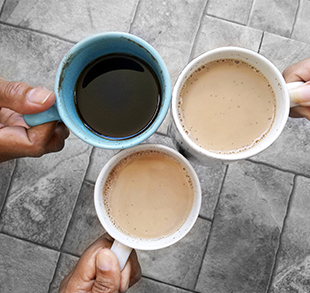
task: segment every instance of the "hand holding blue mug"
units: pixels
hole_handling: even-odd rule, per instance
[[[77,137],[94,146],[109,149],[121,149],[131,147],[140,143],[145,140],[157,130],[167,114],[171,100],[171,83],[168,70],[163,60],[156,50],[144,40],[130,34],[117,32],[108,32],[91,36],[81,41],[71,48],[61,62],[56,75],[55,85],[56,103],[52,108],[45,112],[35,115],[25,115],[24,119],[29,126],[36,125],[55,120],[63,121],[66,125]],[[109,62],[109,56],[120,59],[120,69],[116,63],[113,74],[119,74],[122,68],[124,73],[130,67],[134,66],[140,74],[145,73],[147,68],[151,71],[158,84],[160,98],[155,106],[153,113],[146,114],[144,109],[150,109],[144,100],[149,97],[150,89],[143,85],[140,77],[136,78],[140,83],[136,84],[125,76],[115,87],[111,86],[110,93],[125,88],[122,93],[131,91],[133,87],[137,90],[133,95],[145,97],[139,100],[137,104],[131,107],[137,111],[124,118],[125,109],[121,111],[122,102],[126,95],[122,95],[118,100],[112,95],[114,106],[107,110],[106,104],[102,106],[100,100],[97,108],[102,107],[103,111],[104,124],[110,126],[114,125],[122,118],[121,124],[125,127],[133,125],[137,117],[147,116],[145,125],[135,133],[121,136],[102,135],[95,130],[84,120],[77,103],[77,86],[80,75],[86,73],[84,77],[98,84],[104,81],[100,77],[108,71]],[[84,106],[90,106],[91,100],[88,96],[90,92],[97,94],[92,88],[85,96]],[[106,75],[106,86],[100,86],[105,90],[109,85],[109,75]],[[96,108],[96,103],[92,109],[90,113],[95,112]],[[113,120],[113,115],[119,115],[117,119]],[[131,105],[132,101],[126,100]],[[90,120],[94,115],[90,114]],[[99,71],[95,67],[100,67]]]

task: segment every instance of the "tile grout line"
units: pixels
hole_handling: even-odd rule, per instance
[[[301,1],[302,0],[299,0],[298,3],[298,5],[295,13],[294,22],[293,22],[291,31],[289,37],[289,39],[292,39],[292,35],[294,31],[298,16],[300,11]]]
[[[23,241],[30,244],[42,247],[43,248],[56,252],[60,253],[60,250],[54,247],[49,246],[45,244],[35,242],[29,239],[23,238],[19,236],[13,235],[4,231],[0,231],[0,234],[5,235],[9,237],[11,237],[18,240]]]
[[[283,220],[283,224],[282,229],[279,236],[278,246],[275,255],[275,257],[272,269],[270,274],[269,279],[265,293],[266,293],[270,292],[275,271],[281,246],[283,233],[284,233],[285,227],[289,212],[292,200],[296,187],[296,180],[298,175],[295,175],[293,179],[293,185],[289,198],[287,205],[286,213],[284,218]]]
[[[291,170],[287,169],[282,169],[273,165],[263,162],[256,161],[251,159],[248,159],[244,160],[255,164],[256,164],[264,166],[277,170],[281,172],[292,174],[296,176],[302,176],[302,177],[310,179],[310,175],[306,175],[301,173],[295,172]]]
[[[73,44],[73,45],[77,43],[78,42],[74,41],[67,39],[59,37],[59,36],[48,33],[41,31],[33,29],[27,28],[28,27],[23,27],[9,23],[5,22],[0,20],[0,24],[11,27],[17,29],[21,30],[35,33],[46,36],[62,41],[67,42]]]
[[[129,31],[128,29],[129,34],[131,32],[133,23],[134,23],[137,16],[137,15],[141,1],[142,0],[138,0],[137,5],[136,3],[136,8],[131,22],[129,26]]]
[[[89,156],[88,161],[88,165],[86,170],[85,173],[84,177],[82,181],[81,187],[76,198],[72,212],[69,220],[68,221],[68,222],[64,236],[62,242],[60,246],[60,252],[63,252],[63,246],[65,242],[70,225],[71,221],[77,205],[78,200],[80,197],[84,182],[87,182],[86,178],[88,170],[89,170],[91,161],[91,157],[93,153],[95,148],[93,146]]]
[[[143,278],[160,284],[170,286],[177,289],[180,289],[186,292],[193,292],[191,293],[197,292],[197,291],[181,287],[180,286],[176,286],[176,285],[161,281],[157,279],[150,277],[142,275]]]
[[[4,10],[5,5],[7,1],[8,0],[4,0],[4,1],[1,8],[0,9],[0,19],[2,15]]]
[[[265,30],[264,32],[263,30],[262,35],[258,49],[258,53],[260,53],[260,52],[263,42],[265,34]]]
[[[251,16],[253,12],[254,2],[256,0],[252,0],[251,8],[250,11],[247,22],[246,21],[246,26],[249,27],[251,26],[249,26],[250,22]]]
[[[201,29],[202,20],[204,16],[205,15],[206,15],[208,5],[209,1],[207,0],[203,9],[202,8],[202,13],[199,20],[198,26],[194,35],[193,41],[192,44],[189,55],[188,62],[186,63],[188,63],[192,60],[194,56],[193,55],[194,49],[197,41],[197,37]]]
[[[18,159],[15,159],[14,167],[10,177],[8,186],[5,196],[2,207],[1,206],[0,213],[0,223],[1,221],[1,216],[4,209],[6,205],[9,195],[11,188],[14,175],[15,174],[17,165]]]
[[[211,235],[214,222],[214,217],[216,216],[213,216],[213,219],[210,226],[209,233],[206,244],[203,254],[201,263],[200,264],[195,282],[195,285],[194,290],[196,290],[197,285],[199,277],[203,264],[209,243]],[[229,167],[229,165],[227,165],[225,169],[225,171],[222,182],[221,187],[218,194],[218,198],[214,209],[214,215],[219,205],[220,198],[224,185],[227,175]]]

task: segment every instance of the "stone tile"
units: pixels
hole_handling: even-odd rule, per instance
[[[163,249],[152,251],[138,251],[138,256],[142,271],[142,275],[171,285],[175,285],[181,288],[193,290],[195,285],[206,244],[211,224],[207,221],[199,218],[198,219],[191,231],[181,240],[172,246]]]
[[[65,148],[60,152],[46,155],[41,158],[29,158],[19,159],[13,179],[8,197],[0,219],[0,231],[41,244],[55,248],[59,248],[63,241],[70,219],[73,210],[88,166],[91,147],[80,140],[74,137],[67,140]]]
[[[1,12],[3,8],[4,7],[2,7],[5,1],[6,0],[0,0],[0,15],[1,17]]]
[[[0,19],[5,22],[22,27],[46,33],[76,42],[89,35],[105,31],[123,31],[128,32],[135,13],[138,0],[127,0],[107,1],[103,2],[99,0],[88,2],[82,0],[76,1],[64,1],[59,0],[53,1],[39,1],[33,0],[25,2],[16,0],[17,1],[6,1],[2,14]]]
[[[207,10],[207,14],[212,15],[217,17],[235,22],[246,25],[248,21],[250,14],[253,1],[254,0],[232,0],[234,1],[228,0],[209,0],[208,3]]]
[[[309,18],[310,10],[310,5],[309,1],[308,1],[303,0],[299,1],[299,7],[297,15],[295,24],[293,28],[293,31],[291,35],[291,38],[298,40],[303,42],[310,43],[310,37],[308,31]]]
[[[85,179],[88,181],[95,183],[96,180],[100,172],[103,167],[113,155],[120,151],[118,150],[110,150],[99,148],[94,148],[90,158],[90,162]]]
[[[53,280],[50,285],[50,289],[47,293],[59,293],[59,287],[62,280],[69,274],[76,264],[78,262],[79,258],[74,256],[63,253],[61,253],[60,256],[58,263],[57,268],[55,272]]]
[[[93,201],[94,195],[94,185],[86,182],[84,182],[73,213],[66,235],[62,248],[63,251],[67,252],[72,254],[81,256],[86,249],[105,232],[97,217]]]
[[[160,134],[167,135],[169,135],[169,129],[171,122],[172,117],[171,110],[169,109],[167,114],[165,118],[160,126],[157,130],[156,132]]]
[[[1,50],[0,59],[1,67],[0,72],[0,76],[5,79],[15,81],[23,81],[33,86],[42,85],[52,90],[54,87],[54,81],[57,69],[60,62],[63,57],[73,44],[31,31],[29,31],[2,24],[0,24],[0,46]],[[6,1],[6,3],[11,3],[11,1]]]
[[[205,166],[198,165],[196,164],[192,164],[198,176],[200,182],[202,195],[202,202],[201,206],[200,215],[201,216],[208,219],[213,219],[214,215],[214,210],[215,210],[224,177],[226,169],[225,165],[221,163],[217,163],[213,162],[215,163]]]
[[[177,0],[167,1],[153,1],[141,0],[136,15],[131,27],[130,32],[141,37],[150,43],[161,55],[165,61],[171,76],[172,85],[183,68],[188,63],[193,42],[198,29],[201,16],[203,12],[206,1],[202,0],[197,0],[181,1]]]
[[[174,287],[169,285],[145,278],[140,278],[142,279],[133,286],[134,287],[129,288],[128,293],[143,293],[147,292],[156,293],[184,293],[189,292],[189,291]]]
[[[310,133],[310,124],[308,120],[304,119],[297,119],[289,118],[286,126],[284,130],[280,136],[274,144],[260,154],[253,157],[250,160],[254,162],[259,162],[266,163],[275,167],[292,172],[302,174],[309,176],[310,174],[310,161],[306,159],[309,155],[310,149],[309,141]]]
[[[239,292],[266,292],[273,266],[281,232],[293,183],[293,175],[276,170],[271,168],[250,163],[245,161],[229,164],[228,171],[220,197],[210,235],[207,250],[199,276],[196,291],[201,292]]]
[[[270,292],[271,293],[289,293],[294,292],[303,293],[307,293],[309,292],[310,284],[309,278],[310,272],[310,256],[308,256],[301,265],[294,266],[276,283],[271,287]]]
[[[292,31],[293,26],[295,19],[295,15],[297,11],[298,7],[298,0],[291,1],[291,0],[278,1],[278,0],[273,1],[265,0],[254,0],[251,14],[249,24],[249,26],[283,36],[289,37]]]
[[[171,148],[175,149],[173,142],[171,138],[165,135],[160,135],[162,134],[155,133],[145,141],[145,143],[152,144],[159,144],[167,146]]]
[[[13,160],[1,163],[0,164],[0,213],[1,213],[7,194],[10,186],[11,178],[13,174],[16,164],[16,160]]]
[[[253,50],[257,52],[259,48],[263,32],[256,29],[251,28],[243,26],[233,23],[205,15],[202,19],[201,26],[194,45],[192,56],[195,57],[205,52],[218,47],[229,46],[235,46],[244,47]]]
[[[293,288],[298,285],[303,289],[302,284],[308,285],[307,289],[310,288],[309,278],[310,262],[310,233],[309,229],[310,221],[310,216],[309,212],[310,206],[309,194],[310,184],[310,179],[305,177],[297,176],[296,179],[295,188],[291,198],[290,206],[282,235],[280,248],[278,254],[275,270],[275,276],[273,282],[274,292],[308,292],[303,290],[297,291],[284,291],[279,291],[281,287],[287,290],[291,287]]]
[[[31,292],[44,293],[48,292],[50,282],[51,282],[57,264],[59,253],[55,251],[27,242],[5,235],[0,233],[0,241],[1,245],[0,256],[0,292],[5,293],[13,292],[18,293]]]
[[[309,57],[310,44],[304,43],[287,38],[268,33],[264,33],[264,35],[260,51],[260,53],[274,63],[277,68],[282,72],[285,68],[292,64]]]

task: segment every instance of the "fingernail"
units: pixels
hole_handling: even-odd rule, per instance
[[[290,95],[294,102],[295,102],[302,106],[309,107],[310,105],[310,86],[309,84],[305,84],[295,88],[291,89],[290,91]]]
[[[111,258],[109,254],[104,250],[101,250],[97,255],[97,264],[98,268],[104,271],[109,271],[112,267],[113,263]]]
[[[32,89],[27,93],[27,99],[32,103],[38,104],[42,104],[42,105],[46,102],[53,92],[45,88],[40,86]]]

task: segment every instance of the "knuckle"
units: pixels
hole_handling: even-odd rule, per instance
[[[96,280],[92,289],[94,293],[118,293],[119,291],[114,282],[111,280],[107,278],[101,278],[101,280],[100,281]]]
[[[4,92],[7,97],[10,96],[20,96],[26,94],[29,89],[29,86],[23,82],[8,82],[4,90]]]
[[[40,157],[44,155],[46,151],[45,145],[43,145],[38,136],[34,133],[29,137],[29,145],[30,155],[33,157]]]
[[[45,148],[39,145],[33,145],[32,148],[32,152],[31,150],[32,156],[33,157],[42,157],[46,152],[45,153]]]

